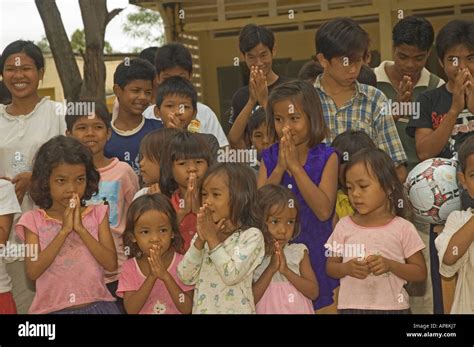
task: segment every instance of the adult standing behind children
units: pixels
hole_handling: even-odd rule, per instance
[[[30,41],[17,40],[11,43],[4,49],[0,62],[0,72],[6,87],[11,94],[11,102],[7,105],[0,105],[0,163],[0,177],[7,177],[15,186],[16,197],[22,208],[22,213],[31,210],[35,205],[27,192],[31,181],[32,161],[37,150],[42,144],[57,135],[64,134],[66,130],[63,108],[61,104],[51,101],[47,98],[38,96],[38,86],[44,75],[44,59],[40,48]],[[7,270],[12,279],[14,297],[17,305],[18,313],[27,313],[34,296],[33,285],[26,279],[23,261],[13,261],[7,265]],[[19,242],[12,232],[9,240],[13,242]],[[16,218],[12,224],[16,224]]]
[[[367,32],[362,29],[358,23],[349,18],[339,18],[325,23],[320,27],[315,36],[316,54],[318,61],[324,67],[324,72],[317,77],[314,85],[320,97],[325,120],[330,132],[325,140],[328,144],[339,134],[349,129],[365,131],[379,148],[383,150],[390,156],[396,167],[396,171],[400,180],[404,181],[406,174],[405,162],[406,157],[392,117],[383,111],[388,101],[381,91],[371,86],[364,84],[360,84],[357,80],[361,67],[368,55],[369,38]]]

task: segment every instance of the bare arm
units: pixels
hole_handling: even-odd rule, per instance
[[[228,137],[230,143],[232,148],[239,149],[243,149],[248,148],[244,137],[245,130],[248,123],[251,117],[252,110],[255,106],[256,102],[250,98],[234,122],[229,132]]]
[[[13,220],[13,214],[8,214],[6,215],[0,215],[0,245],[5,244],[8,240]]]
[[[447,247],[442,261],[447,265],[453,265],[466,253],[468,249],[474,241],[474,217],[470,217],[472,218],[460,228],[451,238]]]
[[[319,296],[319,288],[316,277],[312,269],[309,257],[306,251],[300,264],[300,271],[301,275],[296,274],[292,270],[288,268],[282,273],[296,289],[309,299],[314,300]]]

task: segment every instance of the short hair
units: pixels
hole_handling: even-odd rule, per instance
[[[24,53],[34,61],[37,70],[44,69],[44,59],[43,54],[40,48],[35,44],[32,41],[18,40],[9,44],[3,51],[0,58],[0,74],[3,74],[4,67],[5,63],[9,56],[18,53]]]
[[[155,67],[158,74],[168,69],[176,67],[180,67],[187,71],[191,76],[193,67],[192,62],[192,57],[190,51],[181,43],[174,42],[165,45],[157,49],[155,59]]]
[[[323,117],[323,112],[320,98],[313,85],[306,81],[297,80],[293,80],[281,84],[272,89],[267,104],[267,115],[269,134],[272,141],[279,141],[275,128],[275,119],[273,109],[275,103],[282,100],[291,99],[296,108],[296,105],[300,104],[303,110],[309,119],[310,127],[310,137],[308,145],[312,147],[320,143],[328,135],[328,130]]]
[[[86,171],[86,186],[84,195],[81,200],[88,200],[94,195],[98,193],[100,174],[95,168],[92,155],[89,149],[83,145],[75,138],[62,135],[58,135],[49,140],[41,146],[35,156],[33,166],[31,182],[29,193],[36,205],[43,209],[49,209],[53,203],[50,192],[49,180],[53,169],[61,164],[69,164],[73,165],[80,164],[84,164]]]
[[[207,170],[201,181],[199,188],[199,196],[202,201],[202,190],[205,183],[212,177],[219,175],[224,175],[227,179],[229,190],[229,199],[230,221],[234,224],[239,226],[243,231],[251,227],[261,228],[261,214],[257,202],[257,186],[255,173],[249,166],[238,163],[220,163]]]
[[[392,33],[393,46],[396,47],[404,44],[418,47],[420,50],[429,51],[433,44],[434,38],[434,30],[432,25],[426,18],[415,16],[408,16],[399,21],[394,27]]]
[[[169,197],[178,189],[178,185],[173,176],[172,170],[173,164],[176,160],[193,159],[204,159],[207,163],[209,168],[213,164],[210,147],[206,141],[202,137],[197,134],[182,130],[177,130],[175,135],[170,139],[161,153],[162,153],[160,164],[160,177],[159,184],[161,192]]]
[[[373,70],[368,66],[366,64],[362,64],[359,74],[357,78],[358,82],[364,84],[370,85],[374,87],[376,87],[377,83],[377,79],[375,74]]]
[[[124,61],[118,65],[115,71],[114,76],[114,84],[119,85],[122,89],[128,84],[133,81],[138,80],[143,80],[150,81],[152,84],[156,75],[156,71],[153,65],[146,60],[139,58],[135,58],[128,61]]]
[[[322,73],[324,72],[324,68],[322,67],[320,63],[313,60],[311,60],[304,64],[298,73],[298,79],[308,81],[308,80],[315,81],[318,76]]]
[[[158,48],[157,46],[153,46],[151,47],[146,48],[139,53],[138,57],[142,59],[146,60],[152,64],[153,66],[155,62],[156,50],[157,52]]]
[[[174,238],[173,236],[171,243],[175,251],[179,253],[183,252],[184,241],[180,232],[177,220],[176,212],[168,198],[162,194],[146,194],[134,199],[127,212],[125,231],[122,236],[124,246],[130,250],[129,255],[129,259],[134,257],[141,258],[144,254],[133,240],[135,224],[142,215],[148,211],[155,210],[164,214],[168,217]]]
[[[292,191],[284,186],[272,184],[268,184],[260,188],[257,192],[257,201],[262,214],[262,227],[261,229],[264,237],[265,245],[265,251],[266,255],[270,255],[274,253],[274,242],[266,224],[266,221],[272,208],[277,207],[278,208],[277,213],[284,209],[286,207],[291,205],[295,208],[297,213],[294,228],[294,233],[291,238],[294,239],[299,235],[301,226],[300,219],[300,207],[298,199]]]
[[[94,113],[105,125],[107,129],[111,129],[111,116],[106,106],[103,102],[99,101],[89,101],[86,99],[80,99],[78,103],[93,102],[94,104]],[[67,129],[70,132],[72,132],[74,125],[80,118],[89,116],[81,113],[71,113],[67,112],[65,117]]]
[[[346,130],[346,131],[336,136],[332,142],[330,147],[334,147],[340,158],[341,163],[347,162],[354,154],[361,150],[365,148],[377,148],[375,144],[371,138],[362,130]]]
[[[368,33],[354,20],[350,18],[339,18],[324,23],[317,31],[315,37],[315,43],[316,53],[322,53],[325,58],[329,60],[335,57],[347,57],[352,60],[360,54],[364,57],[368,56],[369,38]]]
[[[156,100],[156,104],[159,108],[167,95],[177,95],[189,98],[191,99],[192,105],[194,110],[197,110],[197,98],[198,98],[196,90],[190,81],[183,78],[179,76],[174,76],[167,79],[162,83],[158,86],[157,91]]]
[[[246,130],[247,135],[250,141],[253,131],[257,129],[259,127],[266,122],[266,115],[265,108],[264,110],[262,106],[253,112],[253,113],[247,125]]]
[[[241,29],[239,36],[239,48],[242,54],[247,53],[261,43],[272,51],[274,47],[275,40],[273,32],[269,29],[263,26],[259,26],[255,24],[248,24]]]
[[[473,136],[469,136],[461,145],[458,152],[458,159],[460,171],[464,173],[467,168],[467,161],[469,156],[474,154],[474,138]]]
[[[139,162],[144,157],[145,157],[157,163],[160,163],[162,155],[163,150],[166,144],[179,130],[172,128],[159,128],[161,129],[156,129],[146,134],[143,138],[140,143],[139,156]]]
[[[393,162],[386,152],[378,148],[365,148],[352,155],[344,170],[344,176],[347,181],[347,172],[355,165],[359,163],[363,163],[369,173],[371,172],[379,183],[384,191],[390,203],[390,207],[397,216],[404,217],[406,216],[406,207],[408,203],[403,185],[398,178],[396,172],[395,167]]]
[[[448,50],[452,47],[462,44],[469,48],[469,49],[474,50],[474,21],[460,20],[453,20],[448,23],[443,27],[439,30],[436,40],[436,48],[439,60],[443,60],[447,50]]]

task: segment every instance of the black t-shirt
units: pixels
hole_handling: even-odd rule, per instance
[[[231,114],[229,118],[229,124],[233,124],[235,120],[245,106],[248,101],[249,97],[249,89],[248,85],[246,85],[237,90],[234,94],[232,100],[232,109]],[[268,94],[270,94],[271,90],[278,85],[290,80],[292,79],[287,77],[280,76],[272,85],[268,86]],[[254,109],[255,110],[258,106],[258,102]]]
[[[446,84],[435,89],[426,91],[420,94],[417,100],[420,106],[420,113],[418,118],[414,117],[410,118],[409,122],[406,129],[406,133],[411,137],[415,137],[416,128],[427,128],[436,130],[439,126],[451,107],[452,99],[452,94],[446,88]],[[451,158],[465,139],[474,134],[474,115],[465,108],[458,116],[450,138],[441,152],[436,156],[446,158]]]

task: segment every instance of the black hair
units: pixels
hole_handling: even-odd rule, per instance
[[[315,37],[315,43],[316,53],[322,53],[326,60],[330,60],[335,57],[347,57],[351,60],[356,60],[361,54],[363,59],[368,56],[369,38],[368,33],[354,20],[350,18],[338,18],[324,23],[317,31]]]
[[[373,70],[367,65],[366,64],[362,64],[359,74],[357,78],[358,82],[364,84],[370,85],[374,87],[376,87],[377,83],[377,79],[375,74]]]
[[[274,213],[278,213],[286,207],[295,208],[297,213],[294,226],[294,234],[292,235],[292,239],[296,238],[300,232],[300,206],[298,200],[293,192],[284,186],[272,184],[268,184],[260,188],[257,192],[257,201],[262,214],[262,227],[261,229],[264,237],[265,245],[265,251],[266,255],[271,255],[275,252],[273,239],[267,226],[266,222],[272,208],[277,206],[278,210]]]
[[[83,111],[89,108],[83,103],[93,103],[94,112],[93,114],[101,120],[105,125],[107,129],[111,129],[111,116],[106,106],[103,102],[99,101],[90,101],[86,99],[81,99],[77,102],[75,102],[75,105],[84,105],[80,107],[80,109]],[[67,129],[70,132],[72,132],[74,125],[80,118],[89,116],[89,114],[85,114],[88,112],[75,112],[79,109],[79,106],[78,108],[74,107],[74,112],[67,112],[65,117]]]
[[[175,76],[168,78],[159,85],[157,89],[156,100],[156,104],[159,108],[167,95],[177,95],[185,97],[190,98],[192,103],[193,109],[196,110],[197,108],[197,92],[191,82],[179,76]]]
[[[211,153],[209,146],[204,139],[197,134],[182,130],[177,130],[176,134],[169,140],[162,152],[162,155],[160,163],[160,179],[159,183],[161,192],[169,197],[171,197],[175,190],[178,189],[178,184],[174,179],[172,171],[173,163],[178,160],[189,159],[204,159],[207,163],[209,168],[212,164]]]
[[[50,192],[49,180],[53,169],[61,164],[71,164],[69,165],[84,164],[86,171],[86,185],[85,192],[81,199],[88,200],[98,192],[100,174],[95,168],[92,155],[89,149],[83,145],[75,138],[62,135],[58,135],[49,140],[41,146],[35,156],[33,166],[31,182],[29,193],[36,205],[43,209],[50,209],[53,203]]]
[[[140,58],[146,60],[152,64],[153,66],[155,63],[155,58],[158,47],[156,46],[151,46],[153,47],[149,47],[141,51],[138,56]]]
[[[320,74],[324,72],[324,68],[322,67],[320,63],[313,60],[311,60],[304,64],[298,73],[298,79],[308,81],[310,81],[312,84]]]
[[[293,80],[281,84],[272,89],[268,100],[266,112],[270,139],[273,141],[279,141],[275,127],[275,119],[273,111],[274,104],[279,101],[287,99],[291,99],[294,106],[300,105],[305,114],[307,115],[310,126],[310,138],[308,144],[310,148],[320,143],[328,135],[328,130],[323,117],[323,112],[320,98],[313,85],[306,81],[297,80]]]
[[[192,73],[192,57],[190,51],[181,43],[174,42],[165,45],[157,49],[155,59],[155,67],[158,74],[159,74],[165,70],[176,67],[180,67],[187,71],[191,77]]]
[[[178,129],[170,128],[159,128],[161,129],[156,129],[146,134],[143,138],[140,143],[139,156],[139,162],[144,157],[157,163],[160,163],[162,155],[163,150],[166,144],[178,131]]]
[[[247,53],[261,43],[265,46],[271,51],[273,51],[275,40],[273,32],[269,29],[265,27],[254,24],[248,24],[241,29],[239,36],[239,48],[242,54]]]
[[[248,136],[250,140],[251,138],[253,131],[259,127],[266,122],[266,115],[265,108],[264,110],[262,106],[253,112],[253,113],[247,125],[246,130],[247,136]]]
[[[399,21],[394,27],[392,33],[393,46],[396,47],[404,44],[417,47],[421,50],[425,51],[429,51],[433,44],[434,38],[434,30],[432,25],[426,18],[415,16],[408,16]]]
[[[203,183],[199,185],[199,195],[202,202],[202,192],[204,184],[211,178],[218,175],[222,175],[226,177],[229,191],[229,219],[233,224],[238,226],[241,230],[245,230],[251,227],[261,228],[261,212],[257,203],[257,186],[255,173],[249,166],[238,163],[220,163],[208,169],[201,181]]]
[[[135,224],[143,214],[151,210],[155,210],[164,214],[168,217],[172,230],[173,236],[171,244],[176,252],[181,253],[183,252],[184,241],[180,232],[175,209],[173,207],[169,199],[162,194],[145,194],[134,200],[127,211],[126,226],[122,237],[125,248],[126,246],[130,250],[129,254],[129,258],[135,257],[140,258],[144,255],[138,246],[133,240]]]
[[[464,173],[467,167],[467,161],[469,156],[474,154],[474,137],[470,136],[464,141],[460,147],[458,153],[459,170]]]
[[[3,81],[0,81],[0,104],[4,104],[6,105],[11,103],[12,97],[11,93],[5,85]]]
[[[408,205],[408,201],[406,197],[404,188],[397,176],[393,162],[386,152],[378,148],[365,148],[352,155],[344,170],[344,176],[347,181],[347,172],[355,165],[359,163],[364,163],[368,173],[373,175],[373,176],[380,184],[390,202],[390,208],[394,214],[403,218],[407,214],[405,210]]]
[[[474,50],[474,21],[460,20],[453,20],[448,23],[443,27],[439,30],[436,40],[436,48],[439,60],[443,61],[446,51],[452,47],[462,44],[466,46],[471,50]]]
[[[346,130],[346,131],[336,136],[332,142],[330,147],[334,147],[339,155],[341,163],[348,162],[351,157],[356,153],[361,150],[365,148],[370,148],[374,149],[377,148],[375,144],[371,138],[362,130]]]
[[[9,56],[13,54],[20,53],[24,53],[34,61],[36,66],[37,70],[44,69],[44,59],[43,54],[40,48],[35,44],[31,41],[18,40],[9,44],[3,51],[0,58],[0,74],[3,74],[4,67],[5,63]]]
[[[135,59],[126,60],[119,64],[116,69],[114,75],[114,84],[119,85],[122,89],[129,83],[136,80],[143,80],[150,81],[152,84],[156,75],[156,71],[153,65],[146,60],[139,58],[133,58]]]

